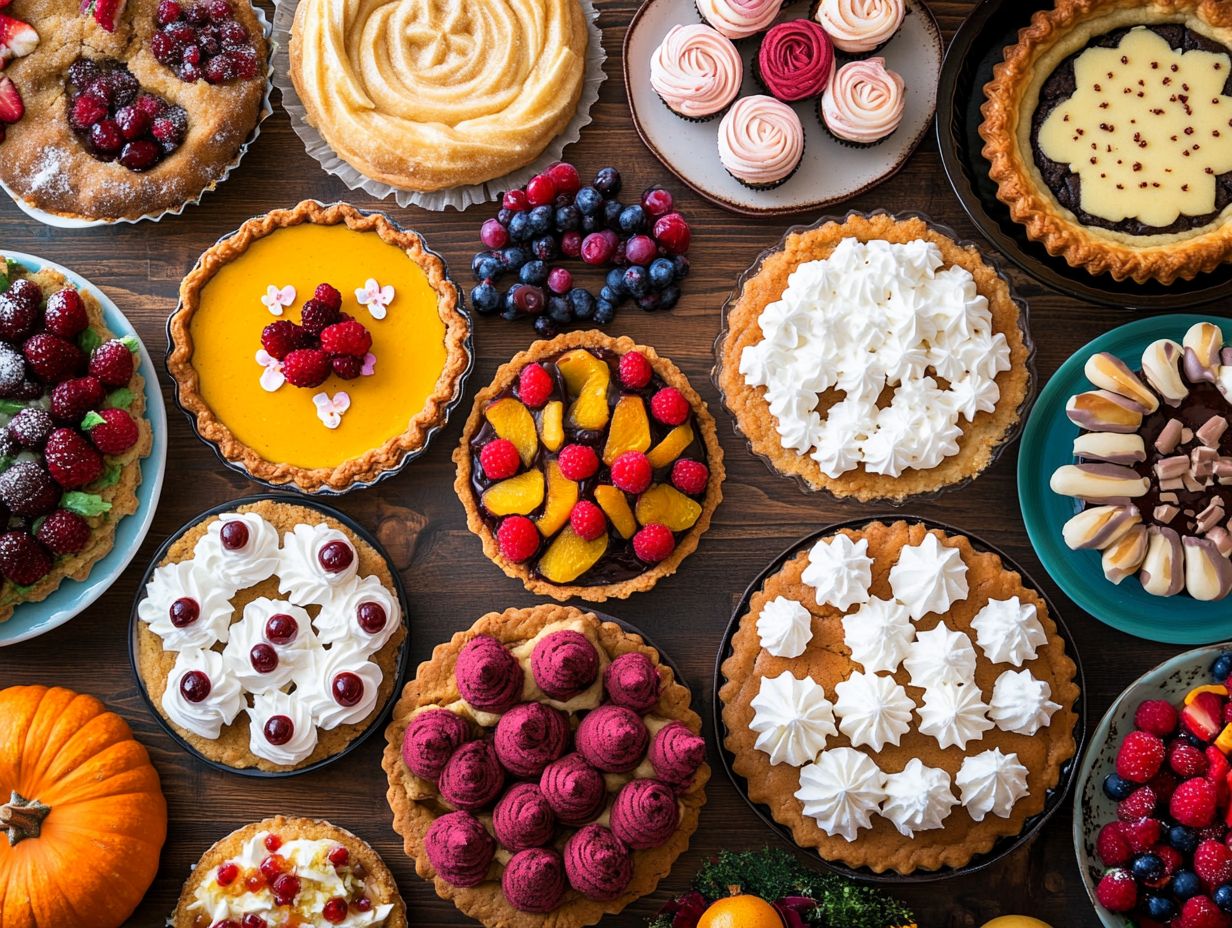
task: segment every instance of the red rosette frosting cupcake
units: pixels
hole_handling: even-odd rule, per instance
[[[426,854],[438,876],[451,885],[463,888],[477,886],[485,880],[496,850],[496,842],[480,822],[468,812],[456,811],[438,817],[427,830],[424,841]]]
[[[781,101],[793,102],[815,97],[823,91],[834,72],[835,58],[832,45],[824,30],[815,22],[804,18],[777,24],[766,33],[754,62],[754,76],[766,91]]]
[[[545,914],[554,910],[563,898],[566,888],[565,866],[561,855],[553,849],[531,848],[516,853],[507,863],[502,875],[502,889],[509,904],[520,911],[536,914]]]
[[[455,681],[464,700],[472,707],[483,712],[502,713],[513,707],[521,697],[524,675],[521,667],[511,653],[491,635],[479,635],[469,641],[460,651],[455,666]]]
[[[658,778],[677,788],[687,787],[705,759],[705,741],[681,722],[675,721],[666,725],[657,732],[650,745],[648,756]]]
[[[505,780],[505,774],[491,742],[484,740],[467,742],[456,749],[440,774],[438,786],[443,800],[458,809],[469,811],[481,809],[493,802],[502,790]]]
[[[531,783],[519,783],[511,787],[497,803],[493,812],[493,829],[500,844],[508,850],[516,852],[529,848],[546,846],[552,841],[556,827],[556,817],[538,785]]]
[[[586,691],[598,678],[600,666],[599,655],[589,640],[579,632],[567,629],[548,634],[537,643],[532,653],[530,662],[532,674],[537,685],[549,698],[565,702]]]
[[[657,668],[648,656],[640,652],[629,652],[615,658],[604,671],[604,684],[607,697],[612,704],[622,706],[640,714],[645,714],[657,705],[660,693],[661,683]]]
[[[635,779],[626,784],[617,795],[610,810],[610,826],[616,837],[635,850],[645,850],[661,846],[674,834],[679,824],[680,812],[674,789],[660,781],[651,779]]]
[[[569,727],[565,717],[557,710],[541,703],[531,702],[518,705],[501,717],[497,725],[494,740],[496,754],[506,770],[517,777],[538,778],[547,765],[561,757],[566,750]]]
[[[402,750],[402,757],[408,768],[415,775],[431,781],[437,781],[449,759],[459,746],[468,740],[470,735],[468,724],[464,719],[447,709],[433,708],[419,713],[412,718],[404,735]]]
[[[630,849],[606,827],[592,823],[580,829],[566,843],[564,851],[565,869],[570,885],[589,899],[596,901],[610,901],[619,897],[631,882],[633,870]]]
[[[595,819],[603,810],[606,803],[606,785],[602,773],[586,761],[582,755],[574,752],[547,766],[540,779],[540,788],[550,807],[562,824],[573,826],[582,825]]]
[[[649,740],[649,733],[637,712],[615,705],[603,705],[586,714],[580,724],[575,737],[577,749],[588,762],[603,772],[614,773],[626,773],[635,769],[645,755]]]

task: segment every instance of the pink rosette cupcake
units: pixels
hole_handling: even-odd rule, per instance
[[[824,29],[836,48],[850,58],[861,58],[873,54],[887,44],[899,31],[906,13],[905,0],[819,0],[813,7],[812,18]]]
[[[703,122],[716,117],[738,96],[743,78],[743,65],[741,57],[731,41],[711,27],[699,24],[673,26],[652,55],[650,67],[650,83],[665,105],[675,114],[689,121]]]
[[[606,785],[602,773],[586,761],[580,753],[572,753],[548,765],[540,779],[540,788],[545,799],[561,823],[572,826],[582,825],[595,819],[603,810],[606,803]]]
[[[536,914],[545,914],[554,910],[562,900],[566,889],[566,879],[564,862],[560,854],[554,850],[539,848],[533,848],[519,851],[508,861],[502,875],[502,889],[509,904],[519,911]]]
[[[630,850],[608,828],[595,824],[584,827],[574,834],[565,845],[564,854],[566,873],[570,886],[593,901],[610,901],[619,897],[631,883],[633,867]]]
[[[718,146],[720,160],[725,170],[743,185],[755,190],[768,190],[785,183],[797,169],[803,156],[805,142],[803,127],[798,116],[790,106],[767,95],[753,95],[739,99],[724,117],[719,127]]]
[[[483,712],[504,713],[520,700],[524,674],[516,659],[497,639],[488,635],[479,635],[467,642],[460,651],[455,666],[455,680],[462,698],[472,707]]]
[[[865,60],[851,62],[838,69],[822,96],[819,106],[819,115],[824,127],[837,141],[850,147],[870,147],[883,141],[895,132],[902,122],[905,106],[905,91],[903,77],[885,67],[884,59],[876,57]]]
[[[531,702],[516,706],[501,717],[497,724],[494,740],[496,754],[505,768],[516,777],[538,778],[548,764],[560,758],[565,752],[569,730],[565,717],[557,710],[541,703]]]
[[[468,812],[456,811],[438,817],[427,830],[425,837],[425,852],[437,875],[452,886],[464,888],[476,886],[485,880],[496,850],[496,842],[480,822]]]
[[[652,779],[635,779],[626,784],[617,795],[610,810],[610,826],[615,836],[635,851],[660,847],[676,832],[680,818],[680,809],[673,789],[660,781]]]
[[[467,741],[470,734],[467,722],[456,714],[446,709],[432,708],[418,713],[411,720],[404,734],[402,749],[402,757],[408,769],[416,776],[433,781],[439,778],[448,760],[460,745]]]
[[[626,773],[635,769],[645,755],[649,740],[649,733],[640,716],[629,709],[613,705],[604,705],[593,710],[584,717],[576,733],[576,745],[578,750],[588,762],[603,772],[612,773]]]
[[[650,658],[640,652],[629,652],[614,659],[604,671],[604,685],[609,702],[629,709],[640,714],[645,714],[657,705],[659,699],[661,684],[657,668]]]
[[[514,852],[529,848],[546,846],[553,840],[556,826],[556,817],[539,787],[532,783],[519,783],[510,788],[497,803],[493,812],[493,829],[497,839],[503,847]]]
[[[794,102],[817,96],[824,90],[835,70],[835,57],[830,41],[823,29],[814,20],[798,19],[775,25],[764,37],[754,62],[754,75],[758,82],[769,94],[784,102]]]
[[[784,4],[784,0],[695,0],[696,9],[703,20],[727,38],[737,40],[749,37],[768,29]]]
[[[530,666],[536,685],[551,699],[566,702],[586,691],[598,678],[600,666],[598,654],[591,642],[581,633],[569,629],[548,634],[537,643],[531,655]]]
[[[467,742],[456,749],[440,774],[438,785],[442,799],[455,808],[467,811],[475,811],[483,808],[495,800],[504,786],[505,773],[490,742],[485,740]]]
[[[658,778],[678,789],[686,789],[705,759],[705,740],[700,736],[695,734],[681,722],[675,721],[668,724],[658,731],[652,741],[648,753],[649,760]]]

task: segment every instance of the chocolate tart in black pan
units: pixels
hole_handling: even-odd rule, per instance
[[[764,824],[786,843],[826,869],[854,879],[885,884],[908,884],[927,883],[982,871],[1030,842],[1048,820],[1063,804],[1083,753],[1086,725],[1085,680],[1075,641],[1048,594],[1019,564],[998,547],[969,532],[935,520],[898,513],[886,513],[831,524],[796,541],[769,563],[747,587],[734,609],[718,650],[713,674],[712,713],[716,751],[726,774],[750,808]],[[768,807],[749,798],[746,780],[733,769],[734,757],[726,746],[728,730],[723,720],[723,705],[719,694],[726,681],[721,665],[733,654],[732,641],[754,596],[772,575],[781,570],[786,562],[821,539],[843,529],[860,529],[876,521],[891,523],[904,519],[966,539],[976,551],[997,554],[1008,569],[1019,572],[1024,584],[1042,597],[1075,668],[1074,679],[1080,693],[1072,706],[1075,717],[1073,732],[1075,747],[1073,756],[1061,766],[1058,784],[1047,791],[1044,810],[1026,820],[1020,833],[1001,837],[988,852],[976,855],[965,866],[913,871],[905,875],[890,871],[876,873],[866,867],[856,868],[821,858],[814,850],[797,845],[789,828],[775,820]]]
[[[1019,29],[1028,25],[1035,11],[1053,8],[1051,0],[983,0],[960,26],[947,51],[940,78],[937,117],[938,144],[944,170],[964,210],[983,235],[1012,262],[1041,283],[1068,296],[1102,305],[1133,310],[1153,310],[1191,307],[1232,298],[1232,265],[1166,286],[1153,281],[1141,284],[1129,280],[1119,283],[1107,274],[1093,276],[1083,269],[1070,267],[1063,258],[1050,256],[1042,244],[1028,239],[1025,228],[1012,219],[1008,207],[996,198],[996,184],[988,177],[989,163],[982,155],[983,143],[978,131],[983,118],[980,109],[985,100],[983,87],[992,77],[993,67],[1003,60],[1005,48],[1016,43]]]

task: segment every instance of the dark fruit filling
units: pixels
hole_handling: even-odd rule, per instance
[[[364,691],[363,681],[355,674],[350,672],[341,672],[334,677],[331,686],[333,698],[339,705],[349,708],[355,706],[361,701]]]
[[[253,80],[260,74],[262,63],[245,26],[236,20],[230,3],[225,0],[205,0],[191,4],[170,0],[162,0],[157,7],[156,20],[158,30],[150,40],[151,51],[155,58],[185,82],[192,83],[203,80],[211,84],[221,84],[239,80]]]
[[[331,573],[337,573],[346,569],[352,562],[354,557],[353,552],[349,545],[341,541],[331,541],[322,547],[318,554],[318,560],[324,570]]]
[[[294,725],[291,719],[284,715],[276,715],[269,718],[264,726],[263,732],[266,739],[271,745],[280,746],[290,741],[294,734]]]
[[[275,649],[267,644],[262,643],[254,646],[250,652],[250,661],[252,666],[258,673],[267,674],[273,672],[277,667],[279,662]]]
[[[208,698],[212,688],[209,678],[203,671],[193,670],[185,673],[180,682],[180,690],[185,699],[193,703],[199,703]]]
[[[369,634],[376,634],[383,630],[387,621],[386,611],[377,603],[367,602],[361,604],[357,610],[357,620],[360,627]]]
[[[274,644],[287,646],[295,640],[298,634],[298,624],[294,618],[287,614],[279,613],[271,616],[267,621],[265,629],[265,638]]]
[[[183,597],[173,602],[169,609],[169,616],[173,626],[177,628],[184,628],[194,623],[199,617],[199,605],[194,599]]]
[[[144,172],[153,168],[181,146],[187,133],[187,114],[183,109],[146,90],[121,62],[108,59],[80,58],[69,68],[67,82],[68,118],[71,128],[93,158],[105,162],[117,161],[132,172]]]
[[[219,532],[222,546],[228,550],[240,550],[248,543],[249,533],[246,525],[238,521],[232,521],[224,524]]]

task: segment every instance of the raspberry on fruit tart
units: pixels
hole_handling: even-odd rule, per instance
[[[499,369],[491,385],[479,393],[453,458],[457,466],[456,490],[466,510],[470,529],[482,538],[485,553],[511,577],[522,580],[527,589],[561,600],[576,596],[596,603],[650,588],[660,579],[673,573],[696,546],[722,496],[723,460],[713,421],[705,405],[676,366],[649,348],[591,330],[537,342]]]
[[[137,372],[139,343],[135,336],[116,337],[107,327],[98,301],[52,268],[31,272],[0,254],[0,510],[6,521],[0,540],[0,623],[11,617],[21,603],[44,600],[66,579],[85,580],[94,565],[113,548],[118,522],[138,509],[137,488],[141,481],[141,461],[152,449],[152,430],[145,416],[145,379]]]
[[[382,214],[364,213],[348,205],[306,201],[291,210],[278,210],[252,220],[205,252],[180,287],[180,305],[170,322],[171,351],[167,368],[177,383],[178,400],[203,439],[215,446],[226,461],[255,480],[308,492],[339,493],[391,475],[422,449],[445,422],[471,365],[469,320],[443,262],[416,233],[398,227]]]

